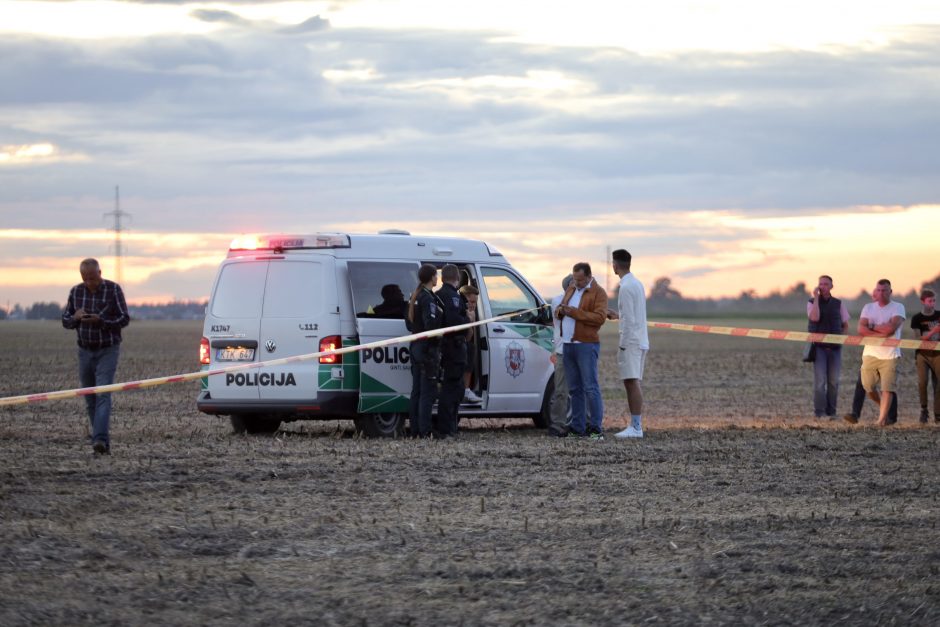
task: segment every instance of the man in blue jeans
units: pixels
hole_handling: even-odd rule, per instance
[[[84,387],[94,387],[113,384],[119,356],[122,328],[127,326],[130,320],[122,290],[118,284],[103,279],[97,260],[89,258],[82,261],[79,269],[83,281],[70,290],[67,305],[62,317],[63,327],[77,331],[80,384]],[[110,426],[111,394],[89,394],[84,397],[92,432],[91,441],[94,453],[100,455],[110,454]]]
[[[603,402],[598,381],[599,331],[607,319],[607,294],[592,278],[590,265],[584,261],[573,265],[572,282],[567,289],[554,315],[561,321],[561,336],[563,344],[563,360],[570,396],[571,418],[568,437],[587,437],[593,440],[603,440],[602,424],[603,416]],[[587,407],[590,407],[590,424],[586,425]]]
[[[831,420],[835,420],[841,367],[841,345],[816,342],[815,347],[814,374],[814,412],[816,418],[827,417]],[[812,333],[834,334],[843,335],[847,332],[849,317],[846,307],[840,300],[832,296],[833,279],[827,275],[821,275],[818,280],[818,285],[813,291],[813,297],[807,305],[808,329]]]

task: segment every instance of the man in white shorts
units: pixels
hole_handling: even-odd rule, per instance
[[[621,278],[618,298],[619,340],[617,361],[620,377],[623,381],[631,414],[631,425],[614,435],[618,438],[643,438],[642,409],[643,399],[641,386],[646,356],[649,349],[646,310],[646,299],[644,285],[630,272],[632,257],[624,248],[613,251],[612,262],[614,271]]]
[[[888,346],[869,346],[865,345],[861,370],[861,383],[870,398],[880,405],[878,426],[887,426],[887,416],[896,387],[896,377],[897,363],[901,355],[899,348]],[[866,304],[861,312],[857,331],[859,335],[869,337],[901,339],[901,326],[906,316],[904,305],[890,299],[892,291],[890,280],[880,279],[873,291],[872,296],[873,302]],[[879,382],[881,390],[880,395],[876,387]]]

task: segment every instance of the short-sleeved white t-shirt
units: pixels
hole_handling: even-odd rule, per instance
[[[898,316],[905,320],[906,316],[905,308],[901,302],[891,301],[883,307],[877,302],[867,303],[859,316],[868,320],[870,327],[878,326],[890,322],[894,317]],[[885,346],[864,346],[863,355],[884,359],[900,358],[901,354],[900,348]],[[903,325],[900,325],[892,337],[900,339]]]

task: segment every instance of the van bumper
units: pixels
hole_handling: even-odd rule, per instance
[[[240,400],[212,399],[209,391],[201,391],[197,399],[197,408],[200,412],[213,415],[252,414],[278,415],[284,418],[315,419],[352,419],[358,415],[358,394],[354,392],[320,392],[316,398],[308,400],[300,399],[287,401],[283,400]]]

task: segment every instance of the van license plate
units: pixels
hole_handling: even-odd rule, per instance
[[[218,349],[216,357],[217,361],[252,361],[254,357],[255,348],[229,347],[228,348]]]

